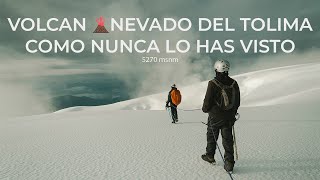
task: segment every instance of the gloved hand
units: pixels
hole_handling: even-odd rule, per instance
[[[240,114],[238,113],[236,113],[235,116],[236,122],[239,118],[240,120]]]
[[[167,100],[166,105],[165,107],[168,108],[170,106],[168,105],[169,103]]]

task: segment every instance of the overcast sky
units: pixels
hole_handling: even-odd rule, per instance
[[[101,78],[93,84],[83,83],[77,83],[76,87],[65,86],[78,76],[77,81],[87,74],[94,80],[102,74],[111,74],[126,85],[126,91],[133,97],[159,92],[165,90],[173,83],[180,85],[186,85],[209,79],[213,77],[212,63],[219,58],[224,58],[230,60],[233,68],[231,74],[235,74],[251,70],[283,65],[317,61],[320,38],[320,17],[320,0],[248,0],[231,1],[219,0],[193,0],[189,1],[181,0],[116,0],[112,1],[100,0],[89,1],[85,0],[74,1],[70,0],[0,0],[0,99],[13,99],[10,107],[2,101],[0,113],[10,112],[14,113],[20,109],[37,112],[45,110],[48,105],[46,100],[54,96],[74,92],[73,95],[86,94],[101,96],[101,86],[105,86],[106,82]],[[179,58],[179,63],[155,65],[147,64],[141,64],[141,58],[144,54],[102,54],[98,53],[92,54],[89,49],[80,54],[67,54],[63,53],[55,54],[28,54],[25,49],[25,42],[30,39],[68,40],[81,39],[88,43],[90,39],[144,39],[149,40],[154,39],[158,41],[169,39],[173,41],[183,39],[193,42],[198,39],[220,40],[231,39],[237,40],[242,39],[291,39],[296,42],[296,52],[288,56],[281,54],[245,54],[240,51],[230,54],[196,54],[193,50],[185,54],[175,54],[169,56]],[[197,32],[195,27],[189,32],[174,31],[169,33],[162,32],[114,32],[107,34],[97,35],[92,33],[96,26],[95,18],[100,16],[108,17],[139,17],[143,19],[150,17],[162,18],[167,17],[180,18],[185,17],[195,20],[200,17],[229,17],[233,26],[240,29],[240,24],[235,21],[241,17],[253,17],[270,18],[284,17],[291,19],[296,17],[300,18],[308,17],[315,32],[244,32],[240,31],[234,32]],[[26,32],[20,31],[12,32],[6,18],[14,18],[23,17],[40,18],[44,20],[52,17],[87,18],[87,32]],[[27,105],[32,100],[33,108],[28,110]],[[169,57],[165,53],[155,55],[161,57]],[[91,81],[87,77],[85,81]]]

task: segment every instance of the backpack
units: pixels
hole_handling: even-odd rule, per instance
[[[177,106],[181,103],[181,95],[179,90],[177,89],[173,89],[175,90],[172,90],[170,94],[171,96],[172,103]]]
[[[221,90],[220,95],[220,100],[219,98],[215,100],[216,104],[223,110],[226,111],[231,109],[234,107],[235,103],[236,90],[235,90],[234,86],[236,82],[237,81],[233,81],[233,82],[230,86],[222,84],[222,83],[214,79],[211,81],[218,86]]]

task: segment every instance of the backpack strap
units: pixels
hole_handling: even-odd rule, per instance
[[[210,80],[220,88],[223,89],[226,87],[229,87],[230,88],[234,86],[236,82],[237,81],[233,80],[233,83],[229,86],[223,84],[217,80],[215,79]]]
[[[211,80],[211,81],[220,88],[223,89],[223,88],[220,84],[220,82],[214,79]]]
[[[235,85],[236,81],[234,80],[232,84],[229,86],[232,87]]]

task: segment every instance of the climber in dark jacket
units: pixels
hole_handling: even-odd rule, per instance
[[[235,117],[237,113],[238,109],[240,105],[240,92],[239,87],[236,81],[229,77],[228,73],[230,66],[229,62],[224,60],[219,60],[214,65],[216,76],[213,80],[209,81],[205,97],[203,104],[202,111],[209,114],[208,120],[207,135],[207,141],[206,154],[202,155],[202,159],[211,163],[215,163],[214,155],[216,148],[216,142],[218,138],[220,129],[221,131],[222,139],[222,143],[225,150],[225,156],[224,154],[225,163],[224,167],[226,171],[232,171],[235,163],[234,158],[233,140],[232,127],[236,119]],[[221,102],[222,98],[221,94],[222,92],[221,86],[233,86],[235,92],[234,95],[234,101],[233,106],[229,110],[225,110],[220,107],[217,102]]]

